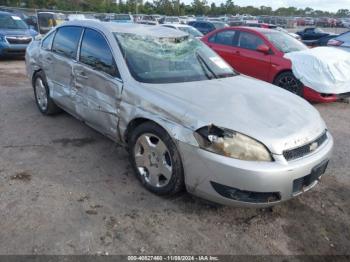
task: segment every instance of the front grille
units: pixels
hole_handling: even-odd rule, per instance
[[[6,39],[9,44],[29,44],[32,40],[32,38],[31,37],[13,36],[7,36]]]
[[[327,131],[325,131],[322,135],[315,140],[307,144],[297,148],[289,150],[284,151],[283,154],[286,160],[289,161],[297,159],[305,156],[311,153],[321,146],[327,139]]]

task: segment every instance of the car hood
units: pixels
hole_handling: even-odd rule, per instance
[[[324,122],[316,109],[303,99],[274,85],[245,76],[240,75],[235,77],[195,82],[168,84],[143,84],[164,97],[165,102],[158,106],[170,116],[195,130],[204,126],[212,124],[239,132],[254,138],[263,143],[275,154],[281,154],[284,150],[297,147],[315,139],[326,129]]]
[[[5,36],[17,35],[26,36],[33,36],[37,35],[37,32],[31,29],[0,29],[0,35]]]

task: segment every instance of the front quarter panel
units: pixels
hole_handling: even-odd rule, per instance
[[[183,108],[172,101],[155,92],[144,87],[134,83],[131,87],[126,84],[123,91],[119,114],[120,116],[119,129],[121,136],[121,140],[125,143],[127,139],[127,134],[133,130],[128,130],[129,123],[136,119],[146,119],[154,122],[163,127],[174,140],[175,142],[180,141],[195,146],[199,146],[193,135],[195,128],[189,125],[191,122],[191,117],[186,112],[178,113]],[[164,103],[168,103],[168,106],[164,107]],[[178,117],[180,114],[181,118]]]

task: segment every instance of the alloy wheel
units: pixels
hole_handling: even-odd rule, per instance
[[[42,111],[46,111],[48,104],[48,99],[46,89],[42,80],[40,77],[38,77],[35,82],[35,93],[37,102],[39,106]]]

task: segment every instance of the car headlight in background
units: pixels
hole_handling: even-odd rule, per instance
[[[198,129],[194,134],[196,139],[202,149],[225,156],[241,160],[250,161],[262,161],[269,162],[273,161],[270,153],[267,148],[263,144],[259,142],[254,139],[240,133],[230,130],[211,125]]]
[[[5,42],[5,37],[1,35],[0,36],[0,42]]]

